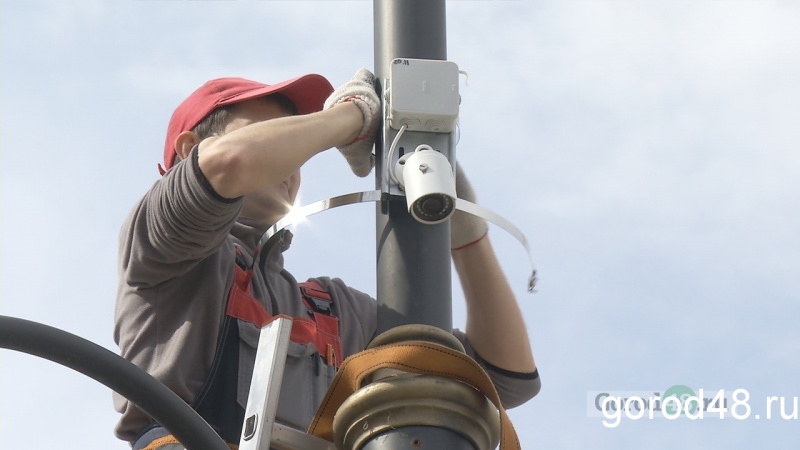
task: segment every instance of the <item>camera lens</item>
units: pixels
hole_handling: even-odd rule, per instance
[[[431,223],[437,223],[443,221],[453,212],[454,206],[453,200],[449,196],[441,194],[429,194],[418,199],[412,206],[412,215],[420,221]]]

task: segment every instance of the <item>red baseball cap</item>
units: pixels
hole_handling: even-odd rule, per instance
[[[192,129],[217,107],[236,103],[280,92],[294,104],[300,114],[307,114],[321,110],[326,99],[334,90],[328,79],[316,74],[309,74],[271,85],[235,77],[218,78],[209,81],[195,91],[176,108],[169,123],[165,145],[163,167],[159,164],[159,171],[163,174],[172,167],[176,153],[175,142],[179,134]]]

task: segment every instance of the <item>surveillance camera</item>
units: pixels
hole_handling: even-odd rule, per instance
[[[456,191],[453,170],[446,156],[426,145],[420,145],[415,152],[403,156],[398,162],[395,171],[401,188],[405,190],[409,212],[417,221],[427,224],[436,224],[447,220],[455,210]]]

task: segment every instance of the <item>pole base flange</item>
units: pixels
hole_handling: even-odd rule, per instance
[[[342,404],[333,421],[334,441],[338,448],[356,450],[385,431],[414,426],[430,426],[449,430],[462,436],[477,449],[486,450],[497,448],[500,438],[500,421],[498,411],[484,395],[470,386],[449,378],[425,375],[401,374],[382,379],[366,386],[352,395]]]

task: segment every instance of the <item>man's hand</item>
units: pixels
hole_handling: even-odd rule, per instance
[[[372,151],[381,117],[380,113],[381,109],[380,99],[375,89],[375,76],[366,69],[360,69],[351,80],[335,90],[326,101],[323,109],[327,110],[343,102],[351,102],[358,106],[364,117],[363,126],[355,140],[345,145],[337,147],[347,161],[353,171],[357,176],[364,177],[370,173],[375,163]]]
[[[450,219],[451,231],[451,250],[457,250],[466,247],[482,239],[488,233],[488,227],[485,220],[468,213],[456,210]],[[458,198],[466,200],[476,204],[476,195],[460,164],[456,163],[456,189]]]

